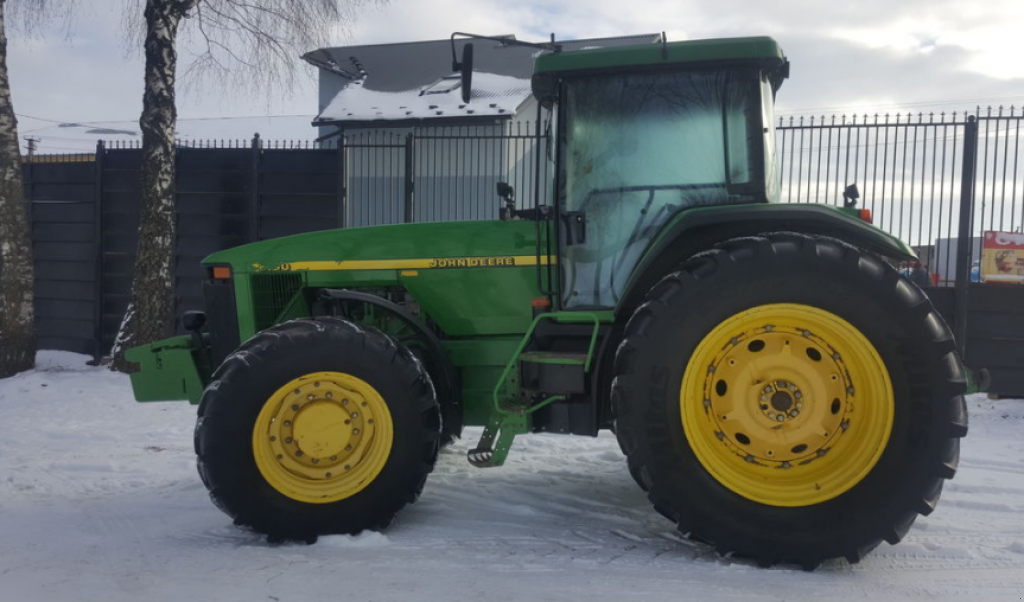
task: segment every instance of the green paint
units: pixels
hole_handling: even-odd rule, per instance
[[[616,69],[654,65],[678,65],[716,61],[766,61],[779,65],[785,61],[785,56],[777,42],[769,37],[746,37],[738,38],[698,40],[585,50],[545,54],[538,58],[535,67],[535,73],[566,72],[592,70]]]
[[[191,335],[182,335],[127,350],[124,355],[129,361],[139,364],[139,370],[130,374],[133,389],[136,400],[141,402],[178,400],[186,399],[195,404],[199,403],[205,385],[209,380],[211,372],[197,356],[192,347]]]

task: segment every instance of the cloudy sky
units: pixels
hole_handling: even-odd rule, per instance
[[[989,0],[973,3],[948,0],[859,0],[855,2],[831,2],[824,0],[630,0],[392,0],[386,6],[365,10],[346,37],[339,35],[335,45],[380,43],[445,38],[454,30],[493,34],[515,33],[520,39],[543,40],[553,31],[561,40],[666,31],[670,40],[769,34],[779,40],[792,63],[792,76],[779,93],[779,111],[784,114],[938,111],[985,105],[1024,106],[1024,3],[1020,0]],[[136,121],[141,108],[142,70],[141,54],[126,49],[122,32],[121,0],[81,0],[69,35],[60,28],[33,39],[10,33],[9,64],[15,105],[23,136],[61,122]],[[287,94],[279,91],[269,97],[247,90],[198,89],[181,80],[180,118],[270,115],[312,115],[316,110],[315,82],[311,71],[296,58],[295,68],[310,71],[303,84]],[[180,55],[185,66],[191,55],[186,47]]]

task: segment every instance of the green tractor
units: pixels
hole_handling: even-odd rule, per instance
[[[788,74],[788,61],[775,41],[764,37],[693,41],[543,54],[536,59],[533,92],[552,117],[553,162],[553,197],[518,210],[506,185],[500,220],[393,225],[318,232],[265,241],[216,253],[207,258],[206,311],[186,314],[187,334],[129,350],[138,401],[185,399],[199,405],[195,441],[199,472],[215,504],[240,524],[279,541],[382,528],[419,496],[442,447],[461,435],[464,425],[483,427],[482,438],[467,454],[475,467],[500,467],[518,435],[541,432],[596,436],[601,429],[614,430],[632,475],[656,509],[689,537],[765,566],[786,562],[810,569],[833,557],[855,562],[881,542],[898,543],[919,514],[930,513],[957,466],[960,438],[966,434],[965,374],[949,329],[924,293],[891,266],[915,258],[911,248],[872,225],[857,208],[780,203],[773,123],[774,95]]]

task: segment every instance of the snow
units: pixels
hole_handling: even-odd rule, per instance
[[[420,88],[399,92],[386,92],[367,89],[362,80],[354,81],[341,90],[317,118],[317,122],[350,121],[388,121],[450,117],[514,115],[520,104],[529,98],[531,94],[530,80],[484,72],[474,72],[470,103],[463,102],[459,85],[445,92],[422,93]]]
[[[707,547],[684,540],[651,507],[629,476],[612,434],[593,439],[537,434],[518,439],[504,468],[480,470],[467,465],[464,454],[480,431],[473,429],[454,448],[443,452],[419,502],[406,509],[388,532],[324,537],[315,544],[268,545],[262,537],[235,527],[210,501],[195,471],[191,439],[196,409],[186,403],[134,403],[126,376],[85,365],[87,356],[48,351],[39,353],[37,369],[0,381],[4,431],[0,446],[0,600],[57,602],[304,600],[334,597],[359,600],[713,600],[969,599],[973,602],[1020,599],[1024,584],[1024,401],[970,397],[971,434],[963,441],[961,471],[948,485],[937,510],[917,523],[901,545],[881,547],[856,566],[835,560],[812,574],[785,568],[761,570],[746,562],[717,558]]]

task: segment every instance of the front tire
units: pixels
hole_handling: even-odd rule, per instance
[[[214,503],[239,524],[269,535],[273,539],[310,540],[321,534],[350,533],[386,527],[405,505],[417,499],[436,460],[440,436],[440,413],[428,373],[409,350],[377,330],[333,317],[290,321],[261,332],[241,346],[217,370],[201,401],[195,436],[198,469]]]
[[[824,560],[841,556],[854,563],[883,540],[896,544],[918,516],[934,509],[945,478],[952,478],[958,462],[959,440],[966,432],[965,377],[950,332],[921,291],[881,261],[838,241],[790,234],[731,240],[690,260],[655,286],[630,320],[616,356],[612,395],[618,436],[632,472],[658,511],[675,522],[684,534],[712,544],[719,553],[750,557],[762,565],[793,563],[811,569]]]

